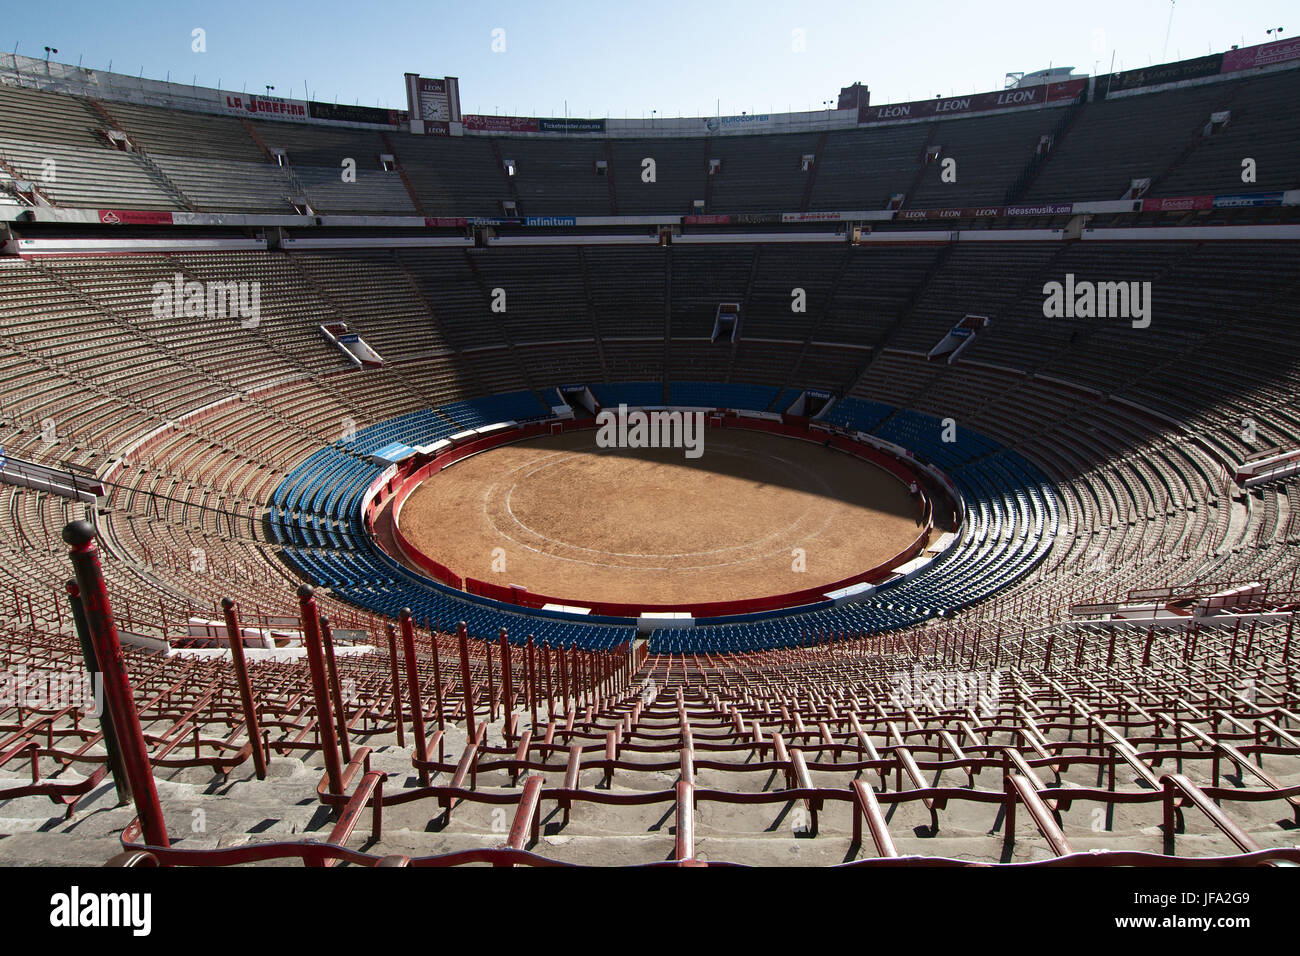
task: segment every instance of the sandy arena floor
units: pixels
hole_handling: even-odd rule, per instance
[[[816,444],[743,430],[709,429],[701,458],[688,460],[681,449],[605,449],[597,447],[595,430],[543,437],[491,450],[460,462],[422,484],[403,505],[401,529],[420,550],[464,576],[519,586],[578,604],[595,600],[657,604],[731,600],[777,594],[834,582],[881,563],[906,548],[919,531],[918,508],[900,481],[873,465]]]

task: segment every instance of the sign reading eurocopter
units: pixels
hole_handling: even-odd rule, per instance
[[[709,117],[703,119],[704,126],[711,132],[737,128],[761,128],[771,125],[772,118],[770,114],[743,114],[727,116]]]

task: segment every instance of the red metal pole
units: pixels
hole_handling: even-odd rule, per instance
[[[304,641],[309,662],[313,689],[315,713],[331,794],[339,795],[343,793],[342,774],[330,703],[317,607],[311,585],[304,584],[298,590]]]
[[[583,706],[590,707],[592,702],[591,685],[591,663],[590,654],[584,650],[580,654],[581,669],[583,680]]]
[[[385,623],[388,642],[392,695],[397,742],[399,746],[405,746],[405,739],[402,710],[402,702],[397,657],[397,644],[395,630],[390,621]]]
[[[506,628],[501,626],[499,637],[501,652],[501,662],[504,702],[503,715],[507,723],[514,709],[514,702],[513,679],[510,656],[510,647]]]
[[[558,652],[558,664],[560,684],[560,693],[563,704],[563,708],[562,712],[566,715],[571,711],[571,706],[569,700],[569,684],[567,670],[567,653],[562,643]]]
[[[238,685],[245,718],[245,724],[257,778],[265,780],[267,768],[265,755],[262,746],[261,734],[246,663],[241,633],[236,616],[234,600],[226,596],[221,602],[231,649],[233,667]]]
[[[496,705],[493,666],[494,648],[491,642],[484,640],[483,645],[488,691],[489,723],[496,720]]]
[[[445,724],[442,694],[442,686],[440,666],[440,649],[436,630],[430,629],[430,633],[433,661],[435,693],[435,700],[437,711],[437,718],[439,730],[445,730]],[[426,629],[429,629],[428,624],[426,619]]]
[[[466,622],[460,621],[457,626],[462,688],[464,700],[466,725],[469,740],[474,740],[476,731],[473,698],[473,688],[470,672],[467,631]]]
[[[535,646],[533,636],[529,634],[527,640],[527,662],[530,704],[531,710],[532,728],[535,736],[538,727]]]
[[[337,667],[333,644],[332,629],[328,618],[323,616],[320,619],[320,628],[327,672],[336,713],[337,730],[344,761],[351,762],[351,750],[347,728],[346,703],[343,697]]]
[[[550,648],[548,643],[544,643],[542,647],[542,656],[546,693],[548,719],[554,720],[554,703],[552,685],[552,674]]]
[[[62,539],[71,547],[70,554],[90,634],[93,642],[108,705],[121,750],[124,769],[129,782],[143,833],[149,845],[163,847],[170,845],[151,769],[146,745],[121,649],[94,540],[97,532],[88,521],[74,521],[65,526]]]
[[[72,614],[74,629],[79,639],[86,669],[93,681],[99,677],[100,671],[93,641],[90,634],[78,586],[76,580],[68,580],[65,585]],[[118,744],[111,714],[98,713],[98,717],[109,768],[113,776],[119,804],[125,804],[131,800],[130,782],[124,770],[120,748]],[[103,686],[101,681],[98,686]]]
[[[428,758],[424,719],[414,642],[414,630],[409,608],[403,608],[399,614],[399,623],[401,628],[408,688],[410,699],[412,727],[415,738],[416,757],[421,764],[427,763]],[[422,765],[418,772],[421,786],[428,786],[430,781],[428,770]]]

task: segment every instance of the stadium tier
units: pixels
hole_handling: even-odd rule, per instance
[[[51,89],[0,72],[0,657],[8,672],[80,672],[86,651],[122,646],[141,727],[117,730],[157,790],[152,807],[116,805],[105,774],[124,774],[89,707],[0,698],[0,859],[221,866],[278,859],[353,865],[756,863],[1300,863],[1300,652],[1291,643],[1300,557],[1300,219],[1300,71],[1286,66],[1124,93],[1095,83],[1041,109],[746,135],[420,135],[406,128],[253,119]],[[893,477],[904,541],[873,567],[770,594],[630,602],[481,579],[412,544],[400,513],[443,469],[527,445],[540,457],[500,473],[509,541],[591,569],[636,557],[678,565],[753,543],[700,537],[697,551],[673,551],[717,475],[740,481],[749,466],[678,456],[645,479],[637,455],[618,455],[589,498],[575,473],[552,479],[546,509],[530,508],[524,479],[561,460],[611,413],[699,417],[704,442],[762,429],[794,450],[752,486],[798,498],[797,520],[831,493],[805,455],[844,453]],[[665,496],[641,538],[580,532],[620,513],[619,487],[642,479]],[[742,502],[716,519],[784,561],[801,540]],[[169,841],[166,825],[215,774],[233,782],[209,803],[209,830]],[[360,809],[374,810],[372,842],[355,849]],[[68,817],[97,810],[85,827],[47,818],[51,802]],[[438,499],[491,518],[486,500]],[[1243,186],[1241,156],[1256,160],[1258,177]]]
[[[1248,192],[1287,190],[1300,180],[1300,160],[1292,147],[1300,131],[1291,105],[1300,94],[1300,70],[1228,74],[1215,83],[1108,93],[1102,77],[1091,93],[1059,105],[951,119],[759,136],[677,136],[646,139],[503,136],[430,137],[395,129],[331,127],[200,114],[24,87],[39,84],[39,76],[12,75],[13,85],[0,85],[0,175],[35,185],[43,200],[56,207],[292,214],[308,207],[318,214],[448,217],[501,217],[509,200],[518,216],[555,217],[706,213],[723,215],[886,209],[897,196],[905,208],[917,210],[1133,198],[1135,181],[1149,181],[1139,194],[1147,198],[1242,193],[1241,158],[1249,155],[1258,166]],[[644,179],[646,158],[655,160],[654,181]],[[354,173],[349,182],[340,173],[348,162]],[[959,163],[946,176],[944,159]]]

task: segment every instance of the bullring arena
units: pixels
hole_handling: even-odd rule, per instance
[[[1022,76],[1015,90],[883,105],[847,86],[839,110],[634,121],[460,114],[457,79],[407,76],[407,111],[244,96],[0,53],[0,861],[7,865],[447,867],[686,866],[974,867],[1045,873],[1075,867],[1300,866],[1300,653],[1295,632],[1300,566],[1300,255],[1300,51],[1270,40],[1147,71]],[[600,439],[603,414],[699,415],[701,452]],[[1073,288],[1145,289],[1143,315],[1045,314],[1044,288]],[[1260,161],[1257,182],[1240,180],[1245,153]]]
[[[756,432],[716,429],[707,434],[700,458],[685,458],[682,449],[601,449],[593,429],[512,445],[462,461],[419,486],[404,506],[400,521],[410,541],[422,552],[476,579],[502,576],[533,591],[587,601],[655,606],[738,601],[821,586],[826,587],[883,563],[911,546],[921,525],[922,505],[897,478],[868,463],[824,447]]]

